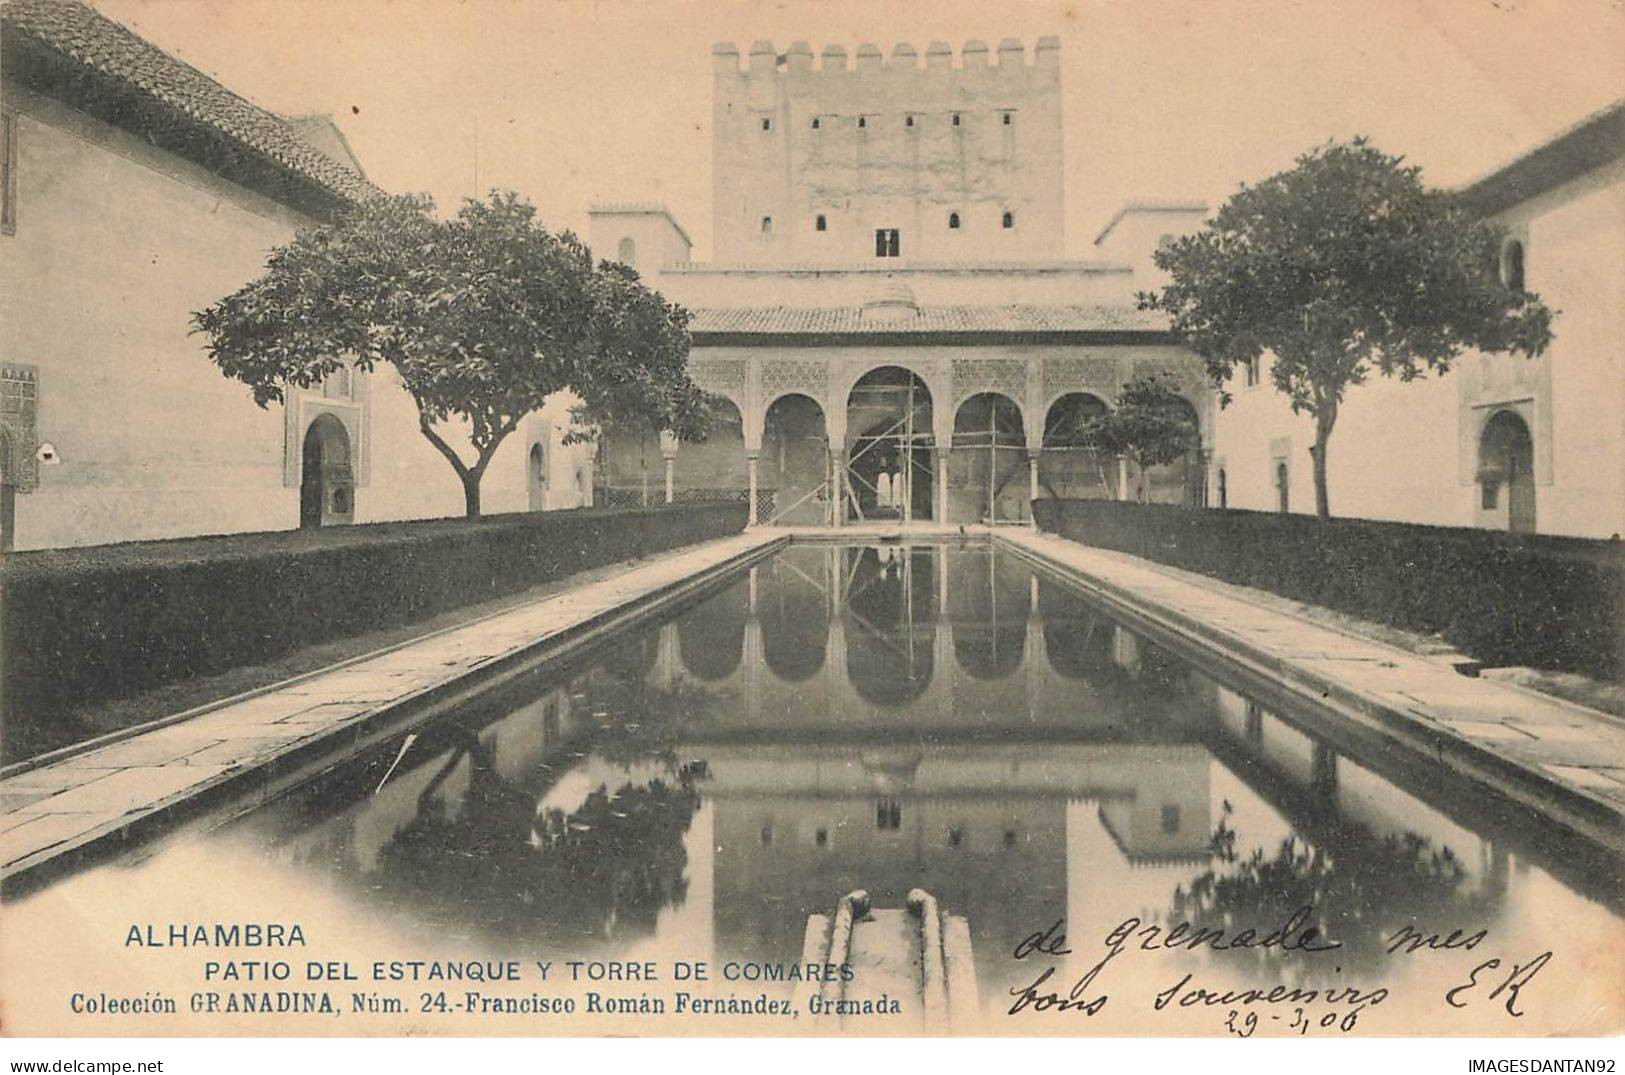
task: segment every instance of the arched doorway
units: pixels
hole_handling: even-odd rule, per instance
[[[787,394],[774,400],[765,413],[762,449],[759,466],[759,498],[764,490],[773,490],[774,506],[769,518],[784,524],[820,524],[828,522],[828,445],[822,408],[811,398],[802,394]]]
[[[354,482],[348,433],[341,422],[331,414],[324,413],[315,418],[307,428],[303,441],[300,495],[300,527],[306,528],[351,523],[354,514],[353,495]]]
[[[1146,498],[1149,502],[1193,506],[1201,506],[1204,500],[1205,471],[1201,461],[1199,419],[1195,408],[1188,400],[1180,399],[1168,405],[1170,414],[1188,424],[1191,431],[1190,446],[1178,459],[1170,463],[1148,468],[1145,477]]]
[[[1047,410],[1038,471],[1041,494],[1061,498],[1114,499],[1118,497],[1118,465],[1114,456],[1082,446],[1080,430],[1087,421],[1105,414],[1108,408],[1105,402],[1094,395],[1078,392],[1064,395],[1055,400]]]
[[[1533,533],[1536,529],[1536,494],[1533,471],[1533,444],[1529,429],[1522,417],[1510,410],[1500,410],[1490,417],[1480,438],[1478,479],[1481,490],[1480,512],[1488,524],[1521,533]]]
[[[964,399],[955,414],[952,448],[949,458],[949,522],[1016,521],[1024,518],[1030,489],[1023,419],[1018,405],[1007,396],[987,391]]]
[[[933,471],[932,402],[929,390],[920,376],[900,367],[886,366],[871,371],[856,382],[848,397],[847,429],[858,431],[847,446],[847,486],[846,509],[848,519],[932,519]]]
[[[531,511],[545,510],[548,481],[546,453],[541,442],[535,442],[530,449],[527,462],[527,477],[528,503]]]

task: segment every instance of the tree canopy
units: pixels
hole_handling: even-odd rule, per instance
[[[364,370],[390,364],[417,405],[421,432],[454,468],[464,487],[467,515],[478,518],[480,480],[502,440],[553,394],[567,389],[578,397],[576,439],[605,421],[642,421],[690,439],[700,436],[703,395],[686,374],[688,313],[644,286],[629,267],[606,261],[595,265],[590,250],[571,232],[552,233],[536,219],[534,208],[511,193],[494,193],[486,200],[468,199],[452,219],[436,219],[430,199],[411,195],[383,197],[359,205],[334,223],[302,232],[272,252],[262,276],[194,315],[194,328],[207,337],[210,357],[226,375],[247,383],[260,406],[284,400],[286,386],[312,387],[347,363]],[[475,457],[470,462],[450,443],[442,425],[450,419],[465,422]]]
[[[1203,359],[1221,392],[1234,366],[1272,354],[1270,379],[1295,410],[1315,418],[1314,471],[1319,515],[1329,515],[1325,462],[1327,444],[1347,390],[1366,381],[1372,371],[1410,381],[1430,371],[1444,372],[1464,349],[1539,355],[1550,341],[1552,314],[1536,295],[1504,285],[1497,269],[1503,236],[1496,227],[1469,214],[1452,194],[1424,188],[1419,169],[1359,138],[1347,143],[1329,142],[1299,157],[1293,168],[1238,190],[1202,230],[1159,248],[1153,259],[1172,279],[1158,292],[1140,294],[1140,306],[1168,312],[1173,330]]]

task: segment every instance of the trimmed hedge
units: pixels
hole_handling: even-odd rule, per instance
[[[1093,546],[1123,551],[1162,563],[1413,631],[1439,634],[1465,653],[1490,666],[1516,665],[1576,672],[1617,681],[1622,673],[1622,614],[1625,610],[1625,546],[1620,542],[1351,519],[1321,520],[1313,516],[1223,509],[1189,508],[1099,500],[1035,500],[1035,519],[1041,529]]]
[[[492,516],[475,523],[452,519],[220,536],[8,554],[0,565],[0,721],[23,716],[36,723],[86,704],[123,697],[161,684],[273,659],[303,646],[401,624],[512,593],[579,571],[739,532],[747,521],[745,504],[701,504],[642,509],[590,509]]]

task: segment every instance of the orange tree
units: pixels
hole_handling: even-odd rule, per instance
[[[609,421],[646,422],[690,439],[700,435],[703,395],[687,376],[688,314],[643,285],[629,268],[606,261],[595,265],[590,250],[571,232],[552,233],[536,219],[534,208],[511,193],[493,193],[488,200],[469,199],[451,219],[437,219],[429,198],[409,195],[377,198],[356,206],[332,224],[307,230],[271,252],[263,275],[193,316],[194,329],[206,337],[209,356],[226,375],[245,382],[261,407],[284,400],[287,385],[311,387],[347,363],[365,371],[387,363],[416,403],[421,433],[454,469],[463,487],[467,518],[480,518],[480,481],[502,441],[550,396],[566,390],[578,397],[576,438]],[[454,445],[446,423],[457,420],[465,430],[473,458]]]
[[[1326,463],[1328,443],[1348,388],[1365,382],[1373,371],[1409,382],[1431,370],[1443,373],[1464,349],[1539,355],[1550,341],[1552,314],[1536,295],[1504,286],[1496,269],[1501,236],[1494,226],[1469,214],[1451,194],[1423,187],[1419,168],[1359,140],[1327,143],[1299,157],[1294,167],[1236,192],[1201,231],[1159,248],[1153,260],[1171,279],[1159,292],[1139,294],[1140,306],[1169,313],[1172,330],[1205,361],[1209,374],[1220,389],[1235,365],[1272,353],[1271,380],[1295,411],[1314,418],[1313,469],[1318,515],[1330,516]]]

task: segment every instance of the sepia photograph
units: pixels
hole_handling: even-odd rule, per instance
[[[811,1039],[803,1056],[769,1044],[753,1063],[923,1064],[946,1039],[1126,1039],[1096,1064],[1198,1063],[1254,1071],[1360,1063],[1446,1071],[1616,1071],[1625,1031],[1625,5],[1615,0],[1044,0],[971,3],[739,0],[0,0],[0,1050],[9,1071],[401,1070],[537,1064],[513,1039]]]

